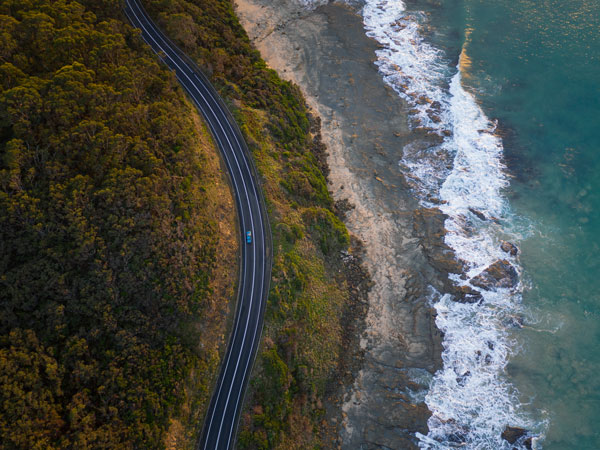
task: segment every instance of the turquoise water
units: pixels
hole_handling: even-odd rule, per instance
[[[600,0],[525,1],[521,0],[445,0],[441,7],[432,7],[430,2],[409,4],[411,9],[429,10],[434,33],[428,38],[451,57],[462,49],[470,61],[461,66],[463,83],[475,96],[488,117],[498,121],[508,173],[512,176],[506,195],[514,213],[530,221],[530,233],[520,241],[524,288],[522,301],[528,325],[512,334],[522,349],[510,361],[506,369],[508,378],[519,392],[523,410],[539,421],[547,420],[543,449],[600,449],[600,443],[600,55]]]

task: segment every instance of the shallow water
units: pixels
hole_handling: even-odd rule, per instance
[[[422,448],[445,448],[467,444],[466,448],[511,448],[499,436],[506,425],[526,427],[536,435],[535,446],[552,449],[600,449],[600,434],[595,424],[600,408],[598,385],[600,327],[596,324],[600,309],[599,250],[600,209],[600,178],[596,176],[599,164],[600,54],[600,1],[577,0],[536,2],[520,0],[461,0],[429,1],[367,0],[362,11],[367,34],[381,43],[377,64],[387,83],[412,105],[413,126],[426,126],[446,137],[440,146],[428,150],[405,148],[400,168],[410,174],[414,191],[427,206],[431,195],[444,201],[440,208],[448,215],[446,241],[467,264],[466,279],[455,278],[457,284],[466,285],[492,262],[508,258],[521,276],[518,285],[492,292],[482,290],[483,300],[479,305],[461,305],[440,294],[431,295],[439,314],[437,324],[444,333],[444,369],[436,374],[425,402],[433,412],[428,436],[421,436]],[[505,238],[521,246],[520,258],[509,258],[498,246]],[[489,220],[479,220],[473,209]]]

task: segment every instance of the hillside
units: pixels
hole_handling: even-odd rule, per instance
[[[232,244],[231,199],[218,171],[210,138],[169,71],[163,67],[126,22],[117,0],[90,1],[9,0],[0,5],[2,91],[0,95],[0,244],[2,248],[0,338],[1,389],[0,433],[4,448],[192,448],[217,366],[217,349],[223,340],[226,297],[233,298],[232,261]],[[324,398],[333,378],[344,371],[352,352],[342,351],[354,334],[347,316],[360,314],[368,281],[353,257],[345,256],[351,240],[327,188],[327,167],[317,119],[310,115],[298,87],[282,80],[266,66],[240,26],[229,0],[151,0],[143,3],[164,30],[204,69],[227,101],[243,131],[261,176],[273,231],[274,267],[263,339],[242,421],[239,443],[242,448],[311,448],[319,445]]]
[[[350,312],[360,317],[365,311],[361,302],[368,288],[368,279],[352,258],[342,258],[350,243],[348,232],[339,217],[343,212],[335,205],[327,188],[326,176],[328,172],[324,145],[320,142],[320,121],[311,115],[298,87],[280,79],[276,72],[268,68],[250,42],[234,13],[230,0],[149,0],[144,3],[155,19],[177,44],[203,68],[228,102],[238,121],[254,156],[262,178],[273,229],[274,249],[274,267],[264,335],[239,438],[241,448],[309,448],[320,446],[325,396],[334,379],[347,372],[343,369],[355,353],[348,347],[357,334]],[[348,278],[353,278],[352,269],[359,271],[354,281],[361,289],[354,289]]]
[[[1,36],[0,151],[0,448],[161,448],[171,420],[186,412],[186,402],[208,400],[209,382],[218,365],[217,345],[223,341],[223,311],[232,295],[236,253],[232,198],[220,174],[216,151],[207,132],[172,76],[121,19],[120,13],[90,1],[88,6],[66,1],[4,1],[0,7]],[[197,375],[192,390],[197,399],[188,398],[190,373]]]

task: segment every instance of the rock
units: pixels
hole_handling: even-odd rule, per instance
[[[471,374],[471,372],[467,370],[465,373],[456,377],[456,381],[459,386],[464,386],[468,378]]]
[[[469,432],[469,428],[462,426],[457,426],[454,420],[450,419],[446,421],[442,420],[441,419],[441,423],[452,424],[452,430],[447,433],[445,437],[448,442],[454,444],[452,447],[463,447],[466,443],[467,436]]]
[[[532,437],[526,437],[529,433],[528,430],[518,427],[506,426],[501,436],[505,440],[511,444],[515,444],[518,443],[524,445],[525,449],[532,450]]]
[[[419,105],[431,104],[432,102],[432,100],[427,97],[428,96],[422,95],[417,98],[416,103]]]
[[[528,431],[522,428],[506,426],[501,436],[502,438],[511,444],[516,443],[518,439],[526,435]]]
[[[453,298],[455,302],[463,303],[479,303],[482,299],[482,294],[468,286],[460,286],[453,292],[454,296]]]
[[[448,442],[461,446],[465,445],[466,441],[466,433],[456,432],[447,435],[446,438]]]
[[[453,251],[444,241],[446,231],[444,224],[447,217],[442,211],[437,208],[419,208],[414,213],[414,220],[413,224],[415,233],[419,238],[428,259],[434,268],[446,274],[450,273],[461,274],[464,270],[464,263],[457,260]]]
[[[476,209],[469,207],[469,211],[481,220],[483,221],[487,220],[486,216],[480,211]]]
[[[497,289],[498,288],[514,288],[518,282],[518,274],[515,268],[506,260],[498,260],[483,271],[471,280],[471,284],[488,291]]]
[[[501,249],[505,252],[510,254],[511,256],[515,256],[517,255],[519,251],[518,247],[514,244],[510,242],[506,241],[502,241],[501,245]]]
[[[433,101],[430,106],[430,109],[438,113],[442,112],[441,111],[441,103],[438,101]]]
[[[506,327],[515,328],[523,328],[524,322],[524,320],[522,316],[515,315],[511,315],[503,321]]]

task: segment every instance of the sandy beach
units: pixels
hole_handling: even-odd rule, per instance
[[[409,130],[406,103],[384,83],[374,64],[377,43],[365,36],[361,19],[350,7],[332,3],[310,10],[293,0],[236,0],[236,11],[251,39],[269,65],[283,77],[300,85],[312,110],[321,117],[323,139],[328,149],[330,188],[337,200],[347,200],[355,207],[347,213],[347,227],[366,244],[365,262],[375,282],[369,297],[369,310],[361,343],[365,357],[351,385],[341,387],[328,406],[330,423],[338,429],[330,447],[350,449],[383,447],[397,449],[416,448],[415,431],[426,433],[429,411],[423,402],[425,389],[432,373],[440,367],[441,339],[425,294],[426,286],[439,284],[439,274],[430,264],[415,230],[414,217],[419,205],[410,192],[398,164],[406,145],[430,146],[427,135]]]

